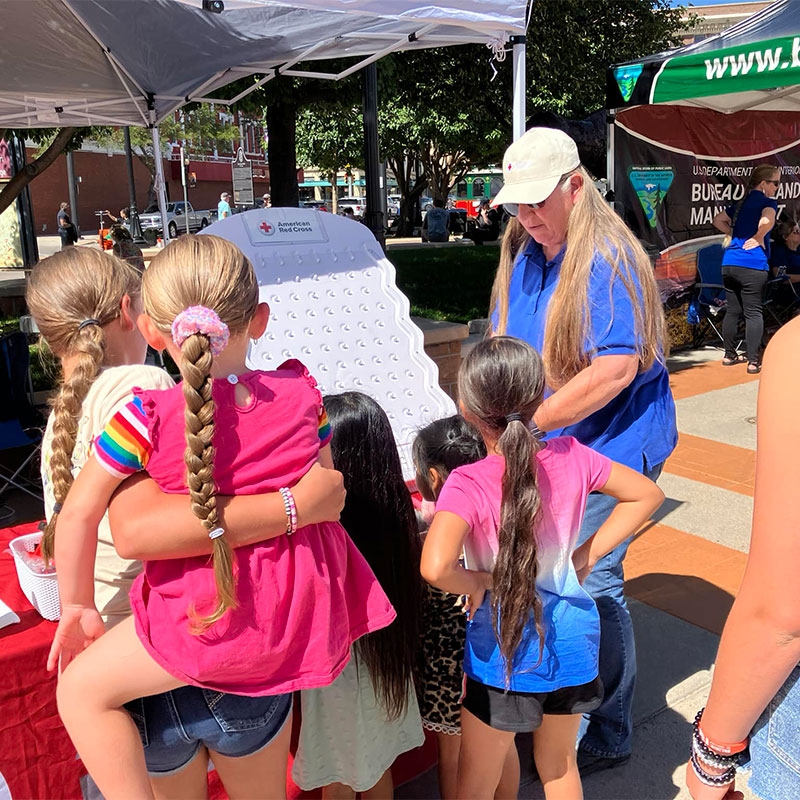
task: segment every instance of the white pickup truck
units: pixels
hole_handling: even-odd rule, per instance
[[[213,220],[209,211],[195,211],[190,203],[185,203],[181,201],[167,203],[167,222],[169,238],[172,239],[186,232],[186,221],[188,215],[189,231],[194,233],[208,226]],[[157,205],[150,205],[139,217],[143,232],[149,230],[155,230],[158,236],[162,234],[162,223],[159,209]]]

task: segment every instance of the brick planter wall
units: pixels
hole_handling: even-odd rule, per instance
[[[426,318],[412,317],[412,321],[423,331],[425,352],[437,365],[439,372],[439,383],[442,389],[455,400],[457,399],[457,377],[462,358],[461,349],[462,343],[469,335],[468,325],[463,324],[432,320]]]

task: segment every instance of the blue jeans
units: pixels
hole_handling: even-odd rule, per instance
[[[202,746],[226,756],[236,758],[248,756],[267,746],[281,730],[290,717],[292,708],[292,694],[258,697],[249,697],[222,693],[189,686],[184,686],[169,692],[139,699],[124,705],[136,724],[144,749],[149,775],[156,777],[166,776],[180,771],[193,759]]]
[[[750,766],[752,774],[749,780],[749,787],[757,796],[766,800],[797,800],[800,796],[800,749],[798,732],[800,728],[800,665],[790,675],[757,722],[752,734],[750,744]]]
[[[599,675],[603,683],[605,695],[602,703],[595,711],[585,715],[581,724],[579,750],[593,755],[612,758],[621,758],[630,755],[633,729],[632,709],[636,675],[636,658],[633,626],[624,595],[623,587],[624,581],[623,561],[631,540],[628,539],[599,561],[585,582],[583,587],[594,598],[598,608],[601,630],[599,660]],[[612,497],[596,492],[590,494],[578,540],[579,545],[594,534],[610,515],[617,501]],[[643,466],[642,473],[655,481],[662,471],[663,463],[652,467]]]

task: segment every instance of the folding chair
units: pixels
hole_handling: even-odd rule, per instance
[[[764,301],[765,323],[765,333],[773,333],[779,328],[795,316],[800,308],[800,299],[798,295],[796,286],[783,274],[779,273],[778,277],[769,280],[766,288]],[[768,324],[767,315],[771,318],[772,323]]]
[[[694,325],[693,343],[696,348],[705,345],[709,337],[709,332],[713,331],[716,338],[715,346],[720,347],[723,341],[721,330],[721,321],[724,316],[726,303],[724,286],[721,273],[723,248],[720,244],[712,244],[697,251],[697,280],[694,287],[691,303],[697,313],[698,320]]]
[[[27,336],[19,330],[0,337],[0,451],[24,448],[31,450],[14,469],[0,466],[0,499],[11,487],[22,491],[39,500],[43,497],[37,466],[41,446],[42,430],[36,425],[41,423],[41,418],[29,401],[26,384],[29,372],[29,354]],[[4,504],[0,509],[0,521],[9,518],[15,510]]]

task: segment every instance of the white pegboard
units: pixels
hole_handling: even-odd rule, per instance
[[[397,441],[406,480],[414,478],[409,448],[418,429],[436,419],[456,413],[452,399],[439,387],[437,366],[424,352],[422,331],[410,320],[408,299],[396,287],[394,269],[365,225],[347,218],[310,209],[270,208],[253,210],[221,220],[204,230],[237,244],[253,263],[261,289],[261,299],[269,304],[272,312],[265,336],[252,344],[249,355],[250,367],[272,369],[290,357],[304,362],[326,395],[355,389],[373,397],[387,412]]]

